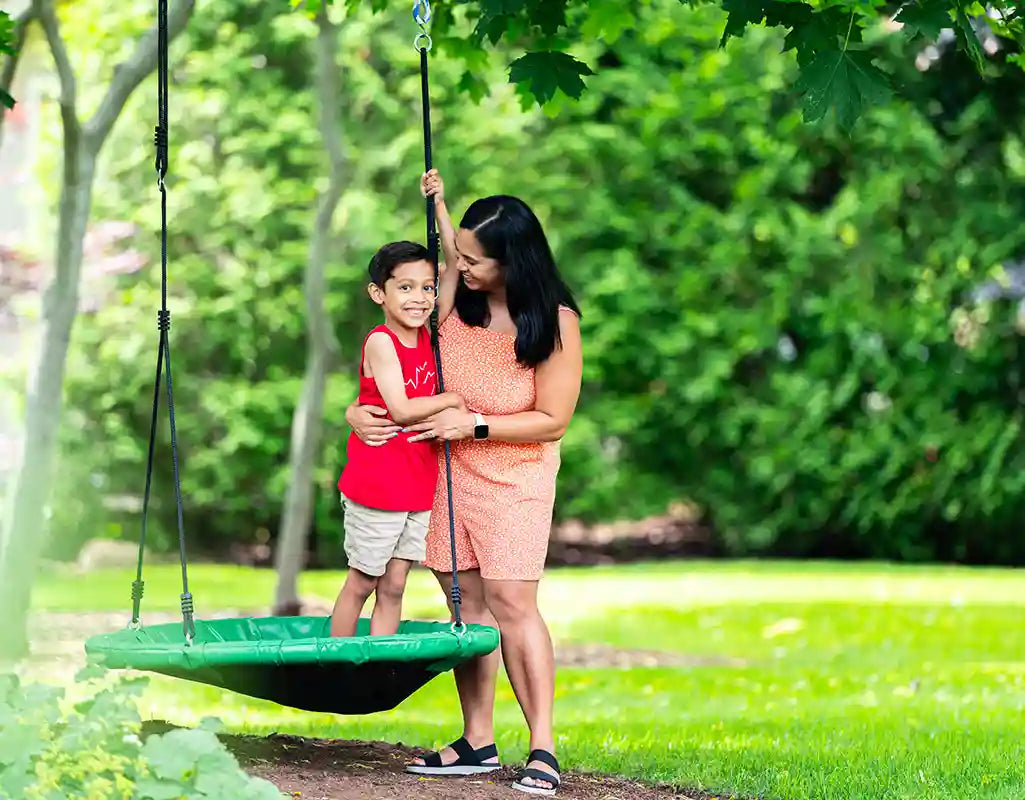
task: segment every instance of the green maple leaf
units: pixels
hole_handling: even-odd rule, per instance
[[[14,51],[14,38],[13,34],[14,30],[14,23],[7,11],[0,11],[0,54],[8,54],[12,55]]]
[[[724,46],[730,37],[742,37],[748,23],[759,24],[765,16],[765,0],[723,0],[722,8],[729,13],[720,42],[720,47]]]
[[[785,26],[791,29],[784,40],[783,50],[796,49],[799,66],[803,67],[813,61],[819,52],[836,52],[840,38],[847,40],[853,32],[851,15],[836,7],[816,10],[805,4],[776,3],[767,11],[767,23]]]
[[[592,0],[587,5],[587,16],[580,26],[580,32],[585,38],[596,39],[600,38],[610,45],[620,38],[623,32],[635,26],[635,15],[631,9],[620,0]]]
[[[475,102],[479,102],[487,95],[489,88],[487,82],[483,80],[469,70],[464,71],[457,85],[459,91],[464,92]]]
[[[496,44],[509,29],[514,17],[518,15],[524,8],[525,0],[480,0],[480,17],[474,29],[474,35],[477,41],[482,42],[486,37],[492,45]]]
[[[480,0],[480,6],[482,15],[495,16],[510,15],[514,15],[520,12],[526,6],[526,0]]]
[[[377,12],[388,9],[388,0],[373,0],[370,4],[372,11]],[[367,0],[345,0],[346,7],[350,13],[355,12],[360,6],[365,4]],[[293,4],[305,2],[314,4],[318,9],[321,3],[321,0],[292,0]],[[332,5],[333,0],[323,0],[326,5]],[[411,9],[411,2],[409,6]]]
[[[912,36],[919,36],[930,39],[937,39],[943,29],[951,27],[952,22],[949,11],[949,4],[943,0],[913,0],[902,7],[896,18],[898,22],[902,23]]]
[[[7,11],[0,11],[0,54],[14,55],[14,23]],[[4,88],[0,87],[0,105],[7,108],[13,108],[15,104],[15,100]]]
[[[542,106],[553,98],[558,90],[575,99],[579,99],[585,87],[582,76],[593,74],[592,70],[582,62],[565,53],[553,51],[541,51],[528,53],[510,63],[509,80],[515,84],[525,84],[538,103]]]
[[[530,9],[530,16],[531,22],[537,25],[545,36],[554,36],[560,28],[566,25],[566,10],[567,0],[534,0]]]
[[[804,95],[804,118],[806,122],[813,122],[823,119],[830,109],[834,110],[838,123],[843,130],[849,131],[867,105],[882,103],[892,92],[887,74],[873,65],[868,52],[835,49],[821,51],[809,62],[800,66],[800,76],[795,88]]]
[[[959,7],[955,15],[955,30],[958,41],[971,58],[978,71],[983,72],[985,65],[985,61],[978,37],[973,27],[970,19],[966,14],[963,8]]]

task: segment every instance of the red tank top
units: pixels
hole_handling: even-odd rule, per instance
[[[431,441],[407,442],[414,433],[400,433],[381,446],[367,446],[352,431],[347,442],[347,460],[338,482],[338,490],[353,502],[376,509],[394,511],[423,511],[432,509],[439,469],[436,452]],[[366,341],[374,332],[385,332],[393,341],[402,369],[407,397],[429,396],[436,393],[437,378],[434,355],[427,325],[420,329],[415,347],[406,347],[386,325],[379,325],[368,334],[361,349],[359,403],[387,408],[374,379],[365,375],[363,369]]]

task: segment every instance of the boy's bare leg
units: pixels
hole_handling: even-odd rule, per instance
[[[412,562],[404,559],[393,558],[388,561],[385,573],[377,582],[375,604],[370,623],[370,632],[372,636],[393,634],[397,632],[401,618],[403,593]]]
[[[331,619],[331,636],[351,637],[355,635],[359,616],[367,600],[377,585],[378,579],[368,575],[354,568],[350,568],[345,582],[335,602]]]

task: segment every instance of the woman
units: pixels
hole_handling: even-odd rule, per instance
[[[560,458],[560,441],[574,413],[581,385],[582,357],[578,306],[559,274],[541,224],[526,204],[511,196],[493,196],[475,201],[466,211],[456,232],[447,213],[441,178],[434,169],[421,179],[421,193],[434,197],[446,265],[438,290],[441,362],[446,389],[462,395],[470,411],[450,409],[408,429],[419,433],[408,441],[428,439],[450,440],[457,551],[463,620],[499,628],[502,658],[530,731],[530,756],[513,787],[529,793],[552,795],[561,783],[552,727],[555,665],[551,638],[537,606],[538,585],[546,559]],[[464,721],[463,736],[447,748],[408,765],[408,771],[436,776],[473,774],[501,768],[492,727],[499,654],[495,652],[454,670]],[[426,561],[448,596],[452,584],[446,480],[443,472],[436,491],[428,536]],[[358,436],[369,444],[384,444],[399,431],[382,409],[352,405],[345,417]]]

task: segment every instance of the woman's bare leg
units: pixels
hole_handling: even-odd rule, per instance
[[[541,615],[537,603],[538,581],[484,580],[484,592],[487,604],[497,622],[501,635],[501,650],[508,676],[529,728],[530,738],[529,750],[541,749],[555,754],[553,717],[555,670],[554,651],[548,628]],[[542,788],[551,788],[552,783],[527,778],[524,780]],[[531,762],[528,767],[539,769],[550,773],[552,768],[540,762]]]
[[[497,675],[501,655],[497,650],[487,655],[473,659],[455,668],[454,673],[462,711],[464,725],[463,736],[475,750],[494,742],[494,711]],[[468,624],[480,624],[495,627],[496,623],[485,602],[484,586],[478,570],[459,571],[462,620]],[[434,572],[446,595],[451,613],[451,573]],[[457,760],[457,756],[451,748],[446,748],[441,752],[442,764],[450,764]],[[423,765],[423,759],[415,759],[414,763]]]

